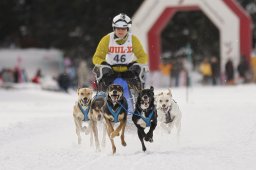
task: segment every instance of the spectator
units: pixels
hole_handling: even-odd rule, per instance
[[[182,61],[183,65],[183,74],[186,73],[186,84],[187,86],[191,86],[192,85],[191,78],[191,74],[193,70],[193,66],[192,63],[188,58],[184,57]]]
[[[32,82],[36,84],[40,84],[41,82],[41,77],[42,77],[41,73],[41,69],[38,69],[35,75],[32,79]]]
[[[28,78],[26,70],[23,68],[21,71],[21,76],[22,82],[28,82]]]
[[[10,69],[5,69],[5,67],[2,71],[2,79],[4,83],[14,83],[14,78],[13,71]]]
[[[14,77],[14,83],[20,83],[21,81],[21,70],[19,66],[16,66],[14,69],[13,75]]]
[[[225,65],[225,69],[226,83],[229,85],[233,85],[235,84],[234,79],[234,70],[233,61],[230,59],[228,59],[227,63]]]
[[[252,81],[256,83],[256,56],[255,56],[251,58],[251,62],[252,74],[253,78],[252,76]]]
[[[164,87],[170,87],[170,82],[171,82],[170,80],[171,76],[170,78],[171,73],[172,65],[169,60],[163,59],[160,65],[160,69],[162,74],[162,76],[160,80],[161,81],[161,85]]]
[[[180,73],[183,67],[183,64],[181,58],[178,58],[178,59],[174,61],[171,73],[172,82],[174,80],[175,83],[174,84],[177,88],[179,85],[179,83]]]
[[[211,64],[212,78],[212,84],[215,85],[219,84],[220,72],[219,65],[217,57],[213,56],[211,59]]]
[[[69,76],[70,80],[70,87],[74,89],[76,88],[77,83],[76,82],[77,74],[76,69],[74,65],[75,64],[72,64],[66,68],[68,76]]]
[[[68,89],[70,85],[70,79],[68,75],[66,69],[64,72],[59,75],[57,80],[58,82],[59,87],[66,92],[68,92]]]
[[[78,87],[82,87],[86,85],[87,85],[88,81],[87,83],[88,79],[88,68],[87,64],[85,60],[82,60],[79,65],[78,68],[77,72],[78,80]]]
[[[2,69],[0,72],[0,87],[3,83],[2,74]]]
[[[245,58],[243,57],[242,56],[238,65],[237,70],[239,75],[239,79],[240,79],[242,83],[246,83],[248,81],[247,77],[249,69],[249,65]]]
[[[209,82],[212,76],[212,72],[210,63],[208,59],[209,58],[205,58],[202,63],[201,63],[199,67],[200,73],[201,73],[203,77],[202,82],[204,84],[209,84]]]

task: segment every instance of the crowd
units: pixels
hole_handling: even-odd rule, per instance
[[[164,59],[162,61],[160,68],[163,76],[161,82],[161,86],[170,86],[177,87],[182,86],[191,85],[191,73],[194,71],[198,72],[201,76],[201,80],[199,83],[203,85],[230,85],[248,83],[252,82],[256,82],[256,57],[252,57],[252,59],[249,63],[244,57],[241,57],[239,64],[235,66],[231,58],[225,63],[225,67],[222,73],[225,73],[221,75],[219,59],[217,57],[213,56],[209,58],[204,58],[202,62],[196,66],[184,56],[182,56],[172,61]],[[69,58],[64,58],[64,71],[57,76],[52,78],[58,86],[59,90],[67,92],[69,88],[74,89],[80,87],[89,86],[93,85],[94,79],[93,75],[90,68],[85,60],[73,61]],[[43,74],[43,70],[38,69],[32,77],[28,77],[27,73],[25,69],[18,66],[11,68],[3,68],[0,72],[0,87],[8,87],[12,84],[21,83],[27,83],[29,82],[41,85],[44,80],[45,75]]]
[[[199,67],[199,72],[201,73],[202,77],[202,84],[206,85],[209,84],[215,85],[222,84],[230,85],[247,83],[255,81],[253,74],[255,74],[252,69],[256,66],[252,64],[253,58],[250,62],[246,60],[246,58],[242,56],[240,59],[240,61],[237,66],[235,66],[233,61],[229,58],[225,64],[225,67],[223,71],[224,74],[221,74],[219,60],[214,56],[210,58],[211,59],[205,58]]]
[[[199,73],[200,77],[201,76],[199,84],[206,85],[228,85],[241,84],[253,82],[256,82],[256,57],[252,57],[250,63],[245,57],[241,56],[239,64],[236,67],[231,59],[227,59],[229,60],[225,63],[225,68],[221,71],[219,59],[215,56],[210,57],[206,57],[199,63],[193,65],[191,61],[188,60],[186,56],[180,56],[173,60],[163,59],[160,65],[160,69],[163,77],[164,77],[165,81],[162,81],[162,86],[172,86],[176,87],[181,86],[191,85],[191,79],[196,79],[190,75],[194,72]]]
[[[50,78],[51,81],[55,81],[58,87],[53,90],[59,90],[67,92],[69,88],[74,89],[84,86],[89,86],[92,84],[93,80],[93,76],[90,72],[86,61],[84,60],[80,60],[76,62],[71,60],[70,58],[65,58],[63,63],[64,67],[64,68],[63,72],[60,72],[57,76],[53,77]],[[26,71],[26,69],[19,67],[21,66],[16,65],[15,67],[11,68],[4,68],[0,69],[0,87],[8,88],[12,87],[16,84],[25,83],[31,83],[41,85],[46,82],[50,80],[45,78],[49,76],[48,75],[44,75],[44,70],[43,70],[39,68],[37,69],[32,77],[29,77]]]

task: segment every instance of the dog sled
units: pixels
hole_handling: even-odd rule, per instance
[[[103,77],[103,76],[107,71],[108,70],[112,70],[111,66],[107,65],[97,65],[93,68],[93,72],[95,75],[97,92],[101,91],[105,91],[106,93],[106,88],[102,87],[104,86],[112,84],[121,85],[123,88],[124,92],[124,96],[126,99],[128,103],[128,113],[129,115],[133,113],[134,111],[137,96],[138,96],[139,91],[145,88],[145,73],[149,71],[148,66],[146,65],[136,63],[132,65],[135,66],[137,73],[136,77],[133,71],[129,70],[124,73],[116,73],[115,76],[116,76],[113,80],[113,82],[107,82],[109,83],[104,82]]]

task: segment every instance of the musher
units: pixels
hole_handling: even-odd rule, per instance
[[[136,90],[140,90],[144,88],[143,86],[144,78],[144,73],[147,67],[145,67],[148,62],[148,56],[145,52],[138,38],[131,33],[132,20],[125,14],[121,13],[114,17],[112,22],[113,32],[106,35],[101,39],[98,45],[95,53],[92,59],[94,66],[94,73],[96,73],[96,78],[98,85],[98,90],[102,91],[106,91],[107,87],[112,84],[115,78],[120,77],[128,81],[129,86]]]

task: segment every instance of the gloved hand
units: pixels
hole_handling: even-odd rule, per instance
[[[128,70],[132,72],[133,74],[138,75],[140,72],[140,68],[141,70],[140,66],[136,65],[133,65],[138,62],[132,62],[134,63],[130,63],[128,66]]]
[[[135,61],[133,62],[128,64],[127,67],[129,68],[135,64],[136,63],[138,62]]]

